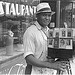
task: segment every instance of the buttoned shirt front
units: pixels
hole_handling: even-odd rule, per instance
[[[27,29],[25,33],[23,38],[24,50],[24,58],[29,55],[32,54],[33,55],[38,59],[42,61],[47,61],[47,57],[46,59],[47,53],[47,37],[43,31],[41,30],[42,28],[37,21]],[[36,74],[41,74],[39,75],[44,74],[46,74],[49,75],[47,74],[52,75],[53,71],[52,70],[47,68],[43,68],[32,66],[32,71],[31,75]],[[45,30],[48,31],[48,30],[49,29]]]
[[[47,51],[47,37],[46,36],[41,29],[41,26],[37,23],[39,22],[35,22],[34,25],[30,26],[25,33],[23,39],[24,49],[25,53],[24,51],[24,57],[25,57],[30,54],[32,54],[37,58],[39,58],[41,54],[42,51]],[[45,55],[45,57],[46,57],[46,56]],[[43,59],[42,58],[42,60],[43,60]]]

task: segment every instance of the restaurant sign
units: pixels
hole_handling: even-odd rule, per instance
[[[11,3],[0,1],[0,16],[6,15],[7,16],[11,16],[11,15],[15,16],[19,16],[32,15],[36,12],[36,6],[32,6],[28,5],[20,4]]]

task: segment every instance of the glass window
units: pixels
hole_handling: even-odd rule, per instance
[[[53,14],[52,16],[51,23],[50,22],[50,27],[56,27],[56,7],[56,1],[50,1],[49,3],[51,7],[51,9],[54,13],[55,12],[54,16]]]
[[[65,27],[70,28],[72,27],[72,21],[73,9],[72,11],[73,7],[73,3],[69,2],[61,2],[60,9],[60,27],[64,27],[67,28]]]
[[[73,13],[72,17],[73,19],[72,23],[72,27],[75,28],[75,2],[73,2]]]

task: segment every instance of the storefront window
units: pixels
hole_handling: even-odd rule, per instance
[[[51,23],[50,22],[50,27],[51,27],[55,28],[56,26],[56,5],[56,1],[50,1],[50,3],[49,3],[51,7],[51,9],[54,13],[55,12],[54,16],[53,14],[52,16]]]
[[[72,25],[73,19],[72,15],[73,17],[73,3],[69,2],[61,2],[60,11],[60,15],[61,13],[60,17],[61,21],[60,19],[60,27],[71,28],[72,28],[73,24]]]
[[[2,23],[0,21],[0,47],[3,47],[5,44],[6,43],[2,41],[4,40],[2,33],[3,33]]]
[[[75,28],[75,1],[73,4],[73,12],[72,19],[73,17],[72,25],[73,23],[72,27]]]

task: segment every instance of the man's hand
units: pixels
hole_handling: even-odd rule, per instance
[[[56,70],[58,70],[65,71],[65,70],[69,64],[68,63],[67,61],[57,61],[53,63],[51,63],[51,68],[52,68]]]

